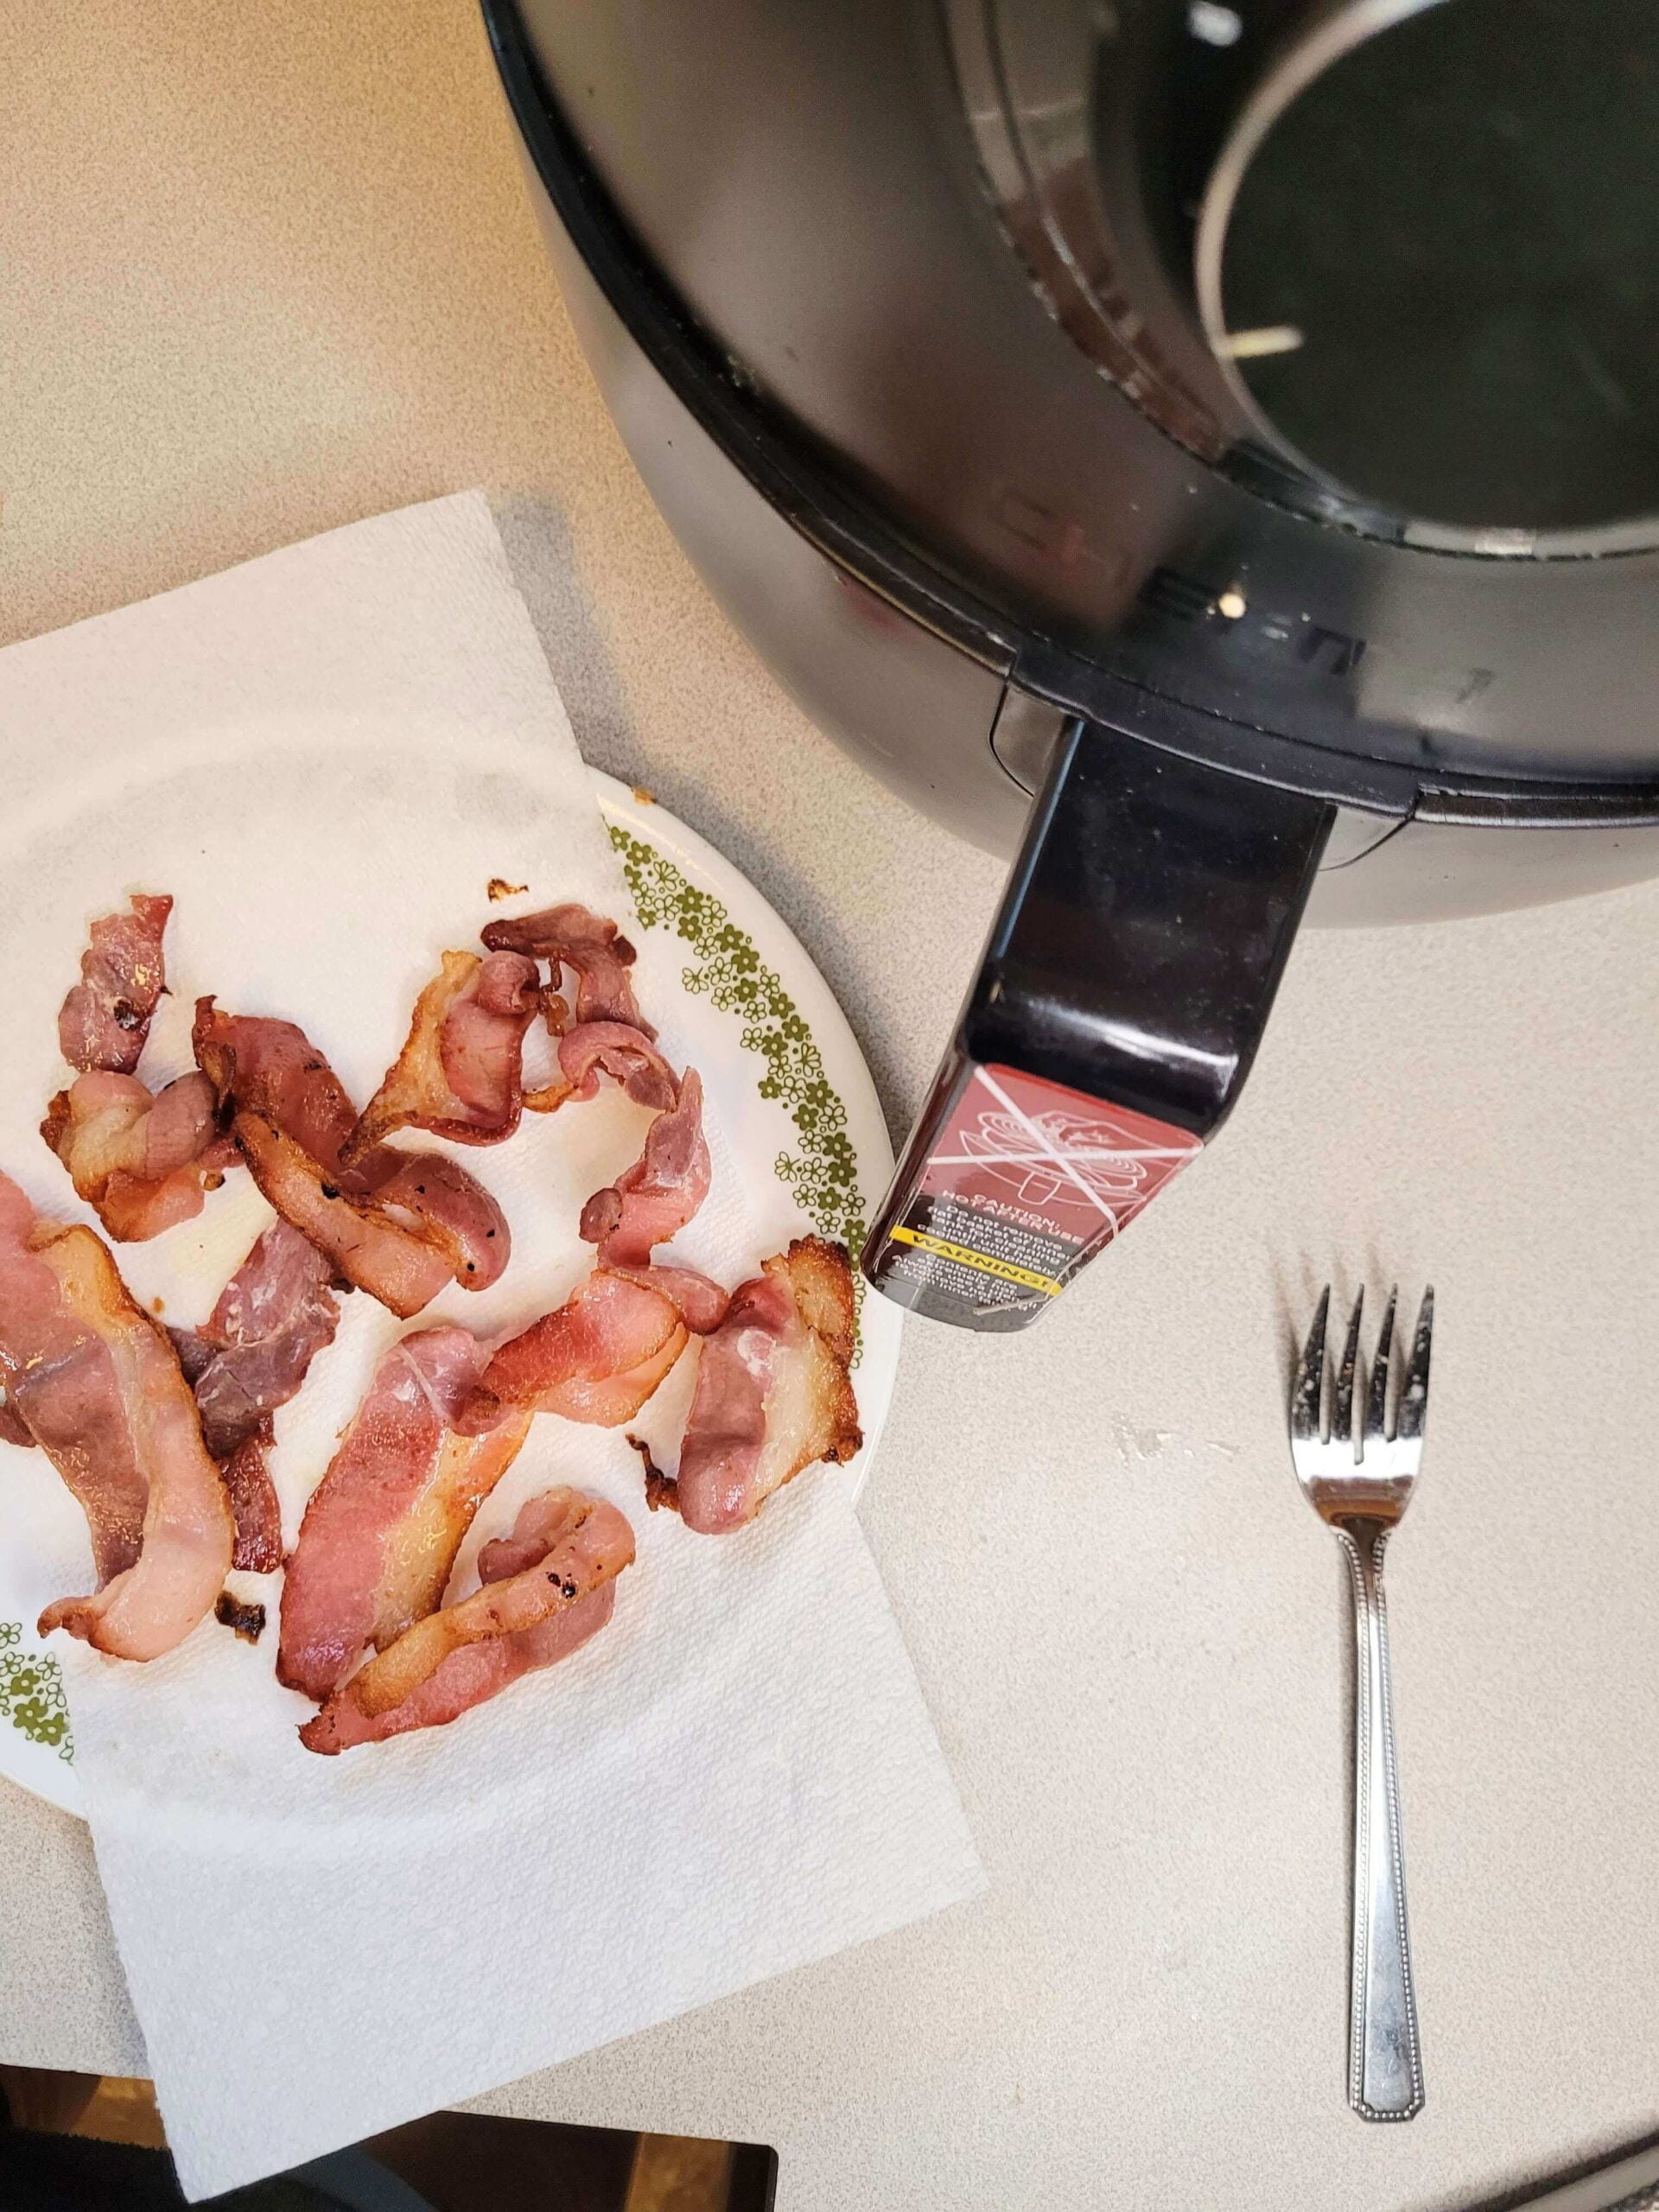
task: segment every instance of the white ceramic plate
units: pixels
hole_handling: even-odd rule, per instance
[[[631,887],[640,938],[678,963],[687,993],[677,1015],[690,1060],[702,1070],[728,1153],[744,1164],[745,1180],[771,1179],[760,1211],[773,1218],[787,1215],[857,1249],[863,1224],[887,1185],[893,1157],[872,1081],[849,1026],[806,952],[765,900],[712,847],[652,801],[604,775],[594,775],[601,805]],[[5,1541],[14,1520],[0,1518],[0,1774],[66,1810],[79,1812],[72,1725],[57,1658],[34,1637],[33,1622],[42,1599],[41,1563],[21,1542]],[[886,1416],[896,1368],[901,1310],[874,1296],[863,1301],[855,1382],[866,1445],[846,1474],[861,1484]],[[248,1239],[235,1224],[209,1240],[191,1224],[170,1235],[199,1248],[211,1280],[221,1281]],[[0,1484],[48,1492],[56,1480],[37,1454],[0,1445]],[[75,953],[67,945],[48,991],[59,995],[73,974]],[[66,1494],[60,1522],[66,1543],[86,1544]],[[155,1256],[167,1238],[124,1250]],[[23,1056],[23,1080],[33,1083],[35,1054]],[[62,1211],[79,1212],[64,1182]],[[42,1189],[35,1162],[29,1185]]]

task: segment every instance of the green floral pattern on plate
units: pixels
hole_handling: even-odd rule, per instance
[[[766,1063],[759,1094],[784,1104],[801,1140],[799,1154],[780,1153],[776,1169],[821,1235],[844,1243],[855,1256],[861,1248],[867,1226],[844,1105],[826,1077],[821,1056],[806,1022],[777,975],[763,964],[755,945],[719,899],[693,886],[671,861],[620,824],[608,825],[642,925],[671,927],[699,957],[682,972],[686,989],[744,1019],[741,1042]]]
[[[22,1624],[0,1621],[0,1719],[7,1719],[29,1740],[47,1749],[54,1749],[65,1762],[73,1761],[73,1745],[60,1667],[55,1656],[21,1649]]]

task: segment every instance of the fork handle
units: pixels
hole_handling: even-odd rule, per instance
[[[1388,1531],[1372,1526],[1338,1530],[1349,1561],[1356,1626],[1354,1904],[1349,2101],[1356,2113],[1370,2121],[1413,2119],[1424,2103],[1424,2090],[1409,1945],[1393,1719],[1389,1643],[1382,1569]]]

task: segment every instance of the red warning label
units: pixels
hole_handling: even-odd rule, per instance
[[[892,1256],[893,1271],[977,1306],[1037,1304],[1057,1294],[1084,1262],[1120,1232],[1202,1145],[1192,1133],[1007,1067],[991,1065],[974,1069],[918,1179],[903,1220],[888,1233],[903,1251]]]

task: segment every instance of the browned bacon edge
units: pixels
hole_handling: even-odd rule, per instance
[[[41,1137],[67,1167],[78,1195],[95,1210],[107,1234],[116,1242],[142,1242],[200,1213],[206,1192],[217,1189],[240,1157],[233,1140],[219,1128],[212,1084],[195,1070],[153,1093],[135,1076],[99,1071],[80,1075],[71,1088],[56,1093],[41,1125]]]
[[[19,1187],[0,1175],[0,1376],[29,1427],[87,1510],[102,1586],[94,1596],[60,1599],[41,1612],[39,1633],[61,1626],[110,1655],[143,1662],[173,1649],[210,1610],[231,1565],[234,1528],[223,1481],[202,1443],[194,1402],[165,1332],[130,1299],[108,1249],[90,1230],[39,1221]],[[134,1556],[132,1522],[142,1499],[142,1524]]]
[[[169,895],[133,894],[128,913],[113,912],[92,922],[80,963],[80,979],[66,995],[58,1017],[58,1039],[65,1058],[78,1070],[131,1074],[142,1055],[153,1012],[166,988],[162,941],[173,902]]]
[[[673,1506],[692,1529],[712,1535],[728,1533],[753,1517],[773,1491],[817,1460],[847,1461],[862,1441],[849,1370],[855,1344],[850,1260],[845,1247],[815,1236],[796,1241],[734,1294],[726,1322],[704,1341],[677,1476],[671,1483],[644,1450],[648,1503]]]
[[[471,1595],[423,1618],[350,1679],[299,1732],[306,1748],[327,1755],[418,1727],[442,1725],[498,1693],[523,1673],[557,1662],[586,1641],[609,1619],[617,1577],[634,1560],[634,1539],[627,1521],[613,1506],[576,1491],[562,1488],[532,1499],[520,1510],[510,1538],[485,1546],[480,1555],[480,1587]]]
[[[653,1286],[603,1268],[594,1268],[564,1303],[496,1349],[456,1425],[466,1433],[486,1431],[513,1408],[531,1408],[601,1426],[620,1426],[635,1414],[678,1358],[688,1339],[686,1327],[673,1301]]]
[[[523,1446],[531,1421],[527,1410],[476,1437],[454,1433],[454,1417],[475,1385],[484,1355],[475,1338],[461,1328],[448,1325],[412,1332],[388,1349],[306,1510],[283,1590],[277,1678],[321,1702],[369,1644],[380,1649],[438,1604],[472,1519]]]
[[[260,1018],[225,1015],[209,997],[198,1001],[194,1035],[198,1062],[210,1078],[256,1182],[270,1204],[327,1255],[339,1274],[405,1319],[418,1312],[452,1278],[464,1288],[481,1290],[499,1278],[510,1255],[510,1231],[497,1202],[465,1170],[442,1154],[380,1147],[346,1167],[340,1154],[359,1117],[327,1060],[294,1025]]]
[[[232,1567],[238,1570],[264,1573],[274,1573],[282,1566],[283,1558],[279,1502],[264,1459],[266,1439],[250,1436],[219,1464],[235,1525]]]
[[[484,1145],[504,1141],[518,1127],[523,1106],[522,1064],[524,1035],[539,1007],[539,972],[533,960],[512,952],[444,951],[439,976],[425,986],[417,1000],[401,1052],[343,1146],[340,1157],[347,1166],[370,1154],[388,1135],[411,1125],[461,1142]]]
[[[559,968],[569,968],[576,975],[575,1022],[612,1021],[632,1027],[651,1039],[657,1033],[641,1017],[629,972],[638,957],[633,945],[619,933],[617,924],[573,901],[525,916],[492,922],[481,932],[481,941],[492,950],[508,950],[554,963],[553,986],[559,984]]]
[[[230,1628],[239,1639],[256,1645],[266,1625],[267,1611],[265,1605],[260,1602],[243,1603],[226,1591],[221,1593],[214,1605],[214,1618],[221,1624]]]

